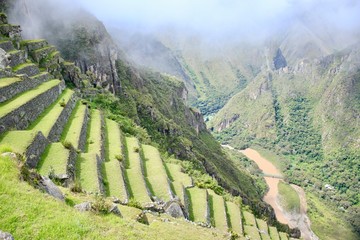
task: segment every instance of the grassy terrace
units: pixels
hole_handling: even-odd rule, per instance
[[[126,201],[128,198],[124,181],[123,173],[121,167],[121,163],[119,161],[123,155],[122,150],[121,136],[121,132],[117,123],[109,119],[105,119],[106,127],[106,161],[108,161],[104,163],[105,176],[107,180],[108,184],[108,196],[115,196],[122,201]]]
[[[105,119],[106,129],[106,161],[118,160],[117,159],[117,157],[123,155],[122,151],[121,132],[118,125],[115,121],[109,119]]]
[[[259,231],[260,229],[260,234],[263,240],[271,240],[269,233],[268,225],[267,224],[264,220],[260,219],[256,219],[257,224]]]
[[[80,180],[82,188],[83,189],[88,192],[99,192],[100,190],[98,178],[98,168],[97,164],[96,153],[92,152],[90,153],[82,153],[80,157],[79,156],[77,165],[79,166],[77,169],[77,174]]]
[[[91,113],[91,117],[89,122],[87,144],[87,148],[86,153],[83,153],[79,159],[79,163],[80,168],[78,172],[80,176],[80,181],[83,189],[89,192],[98,192],[100,191],[98,175],[98,167],[97,156],[101,157],[101,150],[102,142],[101,133],[102,129],[101,112],[98,110],[93,110]]]
[[[252,226],[244,225],[244,231],[245,235],[249,236],[251,240],[261,240],[261,237],[256,226]]]
[[[170,201],[171,197],[169,192],[170,188],[167,175],[159,151],[155,147],[148,145],[142,145],[142,148],[145,159],[144,160],[145,167],[146,177],[150,185],[150,189],[155,196],[165,201]]]
[[[96,153],[100,156],[102,145],[102,119],[101,112],[98,110],[92,110],[89,125],[88,131],[87,146],[86,151]]]
[[[245,220],[245,224],[251,226],[256,226],[256,222],[255,218],[253,214],[247,211],[243,210],[242,212]]]
[[[242,223],[242,219],[240,210],[239,206],[232,202],[226,202],[227,215],[228,215],[229,222],[231,226],[230,226],[232,230],[233,231],[241,235],[243,234]]]
[[[131,215],[137,215],[140,210],[123,206],[119,206],[124,218],[120,218],[114,215],[97,215],[90,212],[86,212],[82,213],[67,205],[32,187],[27,183],[19,180],[19,171],[15,162],[8,158],[0,157],[0,200],[1,204],[0,211],[0,225],[2,231],[9,232],[18,240],[27,239],[92,239],[96,240],[103,239],[125,239],[132,240],[141,239],[145,240],[162,239],[174,240],[181,239],[207,239],[212,240],[229,238],[213,229],[204,228],[188,223],[184,220],[170,219],[174,224],[162,222],[160,218],[149,226],[139,223],[127,218]],[[94,201],[94,199],[86,198],[79,201],[77,199],[84,195],[79,194],[75,195],[69,191],[66,196],[77,203],[88,201]],[[21,222],[17,219],[23,219]]]
[[[209,189],[208,191],[209,195],[210,212],[211,214],[212,222],[216,228],[218,228],[224,231],[228,231],[227,218],[226,213],[225,202],[222,196],[217,195],[215,192]]]
[[[128,181],[130,194],[132,198],[141,203],[152,202],[148,194],[144,177],[142,174],[141,164],[141,160],[139,152],[140,151],[139,146],[138,140],[134,137],[126,137],[126,141],[128,158],[127,160],[128,162],[126,171],[127,181]]]
[[[74,147],[74,148],[78,149],[79,145],[80,135],[82,127],[84,122],[84,118],[86,113],[87,106],[85,105],[80,104],[80,102],[78,102],[77,106],[76,106],[71,115],[67,125],[65,127],[62,137],[62,141],[71,143]]]
[[[46,176],[49,174],[52,169],[56,175],[65,174],[67,173],[67,164],[70,152],[60,143],[51,143],[47,148],[43,154],[40,163],[39,161],[38,169],[40,174]]]
[[[11,132],[7,132],[1,140],[1,144],[7,145],[12,147],[13,151],[17,153],[23,154],[25,153],[27,148],[32,142],[36,135],[36,133],[31,131],[9,131]]]
[[[4,78],[0,79],[0,88],[6,87],[17,82],[22,81],[22,80],[23,79],[14,77],[12,78]]]
[[[202,222],[207,223],[206,215],[208,206],[208,203],[206,199],[206,190],[195,187],[191,188],[188,188],[187,191],[190,202],[190,207],[189,211],[190,219],[195,222]]]
[[[5,116],[11,112],[16,109],[35,98],[41,94],[51,89],[56,86],[57,86],[62,82],[59,80],[52,80],[47,82],[46,82],[35,88],[31,90],[25,92],[19,95],[15,98],[0,104],[0,118]]]
[[[172,163],[166,163],[165,166],[169,175],[169,177],[171,180],[174,193],[179,197],[183,204],[184,203],[183,188],[183,186],[187,187],[192,185],[192,181],[191,177],[186,174],[182,172],[182,168],[180,165]]]
[[[271,239],[274,240],[280,240],[280,237],[278,232],[276,228],[276,227],[269,226],[269,230]]]
[[[287,234],[283,232],[279,232],[280,239],[283,240],[288,240],[289,239]]]
[[[35,131],[36,132],[40,131],[43,133],[45,137],[48,137],[50,131],[58,118],[62,112],[64,108],[63,104],[67,104],[69,100],[70,100],[74,92],[72,90],[66,89],[58,98],[54,103],[45,110],[35,122],[33,122],[29,129],[31,129]]]
[[[18,66],[13,67],[13,71],[15,72],[30,66],[35,66],[36,68],[36,65],[32,63],[24,63],[17,65]]]

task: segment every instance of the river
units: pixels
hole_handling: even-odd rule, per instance
[[[300,213],[287,212],[280,204],[279,199],[278,185],[279,181],[283,181],[281,172],[268,160],[260,155],[255,149],[248,148],[244,150],[237,150],[253,161],[258,165],[259,169],[263,171],[265,180],[269,188],[269,190],[264,197],[263,200],[267,203],[273,207],[276,216],[279,222],[287,224],[292,228],[299,228],[301,232],[302,238],[305,240],[318,240],[318,238],[310,228],[310,221],[306,213],[307,209],[306,199],[304,190],[300,187],[295,185],[291,185],[298,194],[300,199]],[[224,145],[222,146],[234,150],[234,148],[228,145]],[[275,177],[268,177],[270,176],[277,176]]]

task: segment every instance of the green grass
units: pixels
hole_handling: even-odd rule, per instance
[[[244,225],[244,230],[245,236],[250,236],[250,239],[255,240],[261,240],[261,237],[256,226],[252,226]]]
[[[106,160],[109,161],[117,160],[116,157],[120,155],[121,156],[123,155],[122,150],[121,133],[120,129],[118,125],[115,121],[109,119],[105,119],[106,127]]]
[[[96,153],[82,153],[78,159],[80,168],[81,169],[77,169],[81,184],[82,187],[85,191],[95,193],[100,191],[99,183],[98,178],[98,173],[97,164]]]
[[[259,230],[261,231],[260,234],[263,240],[271,240],[269,233],[268,225],[264,220],[260,219],[256,219],[257,225]]]
[[[101,239],[126,239],[133,240],[142,239],[146,240],[161,239],[227,239],[223,234],[219,234],[215,229],[208,229],[193,225],[183,220],[171,219],[171,223],[166,223],[160,220],[160,218],[149,226],[140,224],[126,217],[131,214],[135,216],[140,210],[121,206],[120,207],[125,219],[117,217],[113,215],[96,215],[89,212],[81,213],[69,206],[33,188],[25,182],[21,182],[18,176],[19,172],[17,168],[16,163],[8,158],[0,157],[0,217],[0,225],[2,231],[9,232],[18,240],[32,239],[46,239],[50,240],[55,239],[92,239],[96,240]],[[67,192],[69,198],[76,198],[81,195],[72,195],[72,192]],[[88,196],[84,195],[83,201],[92,201]]]
[[[36,133],[31,131],[10,131],[5,134],[1,140],[1,144],[3,144],[9,146],[13,149],[13,151],[20,154],[24,154],[25,153],[27,148],[32,142],[36,135]]]
[[[63,92],[54,103],[49,106],[40,116],[35,122],[33,122],[29,128],[30,129],[34,130],[36,132],[40,131],[45,135],[43,136],[48,137],[49,134],[56,121],[64,109],[65,108],[59,104],[63,104],[61,103],[67,104],[68,102],[71,98],[74,92],[71,90],[67,89],[63,91]]]
[[[24,63],[20,64],[16,66],[14,66],[12,70],[15,72],[16,72],[29,66],[37,66],[33,63]]]
[[[274,240],[280,240],[280,237],[278,232],[276,228],[276,227],[269,226],[269,230],[271,239]]]
[[[283,240],[288,240],[288,235],[287,234],[283,232],[279,232],[280,239]]]
[[[11,78],[4,78],[0,79],[0,88],[6,87],[12,84],[23,80],[20,78],[13,77]]]
[[[150,185],[154,195],[159,198],[165,201],[169,201],[171,197],[169,192],[170,188],[167,175],[159,151],[155,147],[148,145],[142,145],[143,154],[145,158],[144,161],[146,172],[146,177]]]
[[[40,174],[44,176],[48,176],[51,170],[53,169],[56,175],[65,174],[67,173],[67,165],[70,152],[60,143],[51,143],[47,148],[43,154],[39,163],[38,168]]]
[[[190,202],[190,206],[191,206],[189,210],[190,219],[195,222],[202,222],[207,223],[206,215],[208,206],[208,203],[206,199],[206,190],[195,187],[191,188],[188,188],[187,191]]]
[[[60,84],[62,82],[59,80],[53,80],[46,82],[35,88],[31,90],[25,92],[21,94],[15,98],[1,104],[0,105],[0,117],[4,117],[5,116],[11,112],[16,109],[35,98],[39,95],[47,91]]]
[[[48,46],[44,46],[46,47],[40,48],[35,50],[34,53],[39,54],[37,53],[45,52],[49,50],[55,50],[55,47],[50,45]]]
[[[287,211],[292,212],[296,212],[296,213],[300,212],[300,199],[297,193],[291,186],[287,184],[282,181],[279,181],[278,186],[280,198],[280,201],[282,205]]]
[[[84,119],[86,112],[87,106],[85,105],[80,104],[80,102],[78,102],[70,117],[67,125],[65,126],[61,140],[65,142],[69,142],[73,145],[75,149],[79,149],[79,143],[81,130],[84,123]]]
[[[251,226],[256,226],[256,223],[255,216],[251,213],[245,210],[242,211],[245,222],[246,225]]]
[[[209,189],[208,192],[209,193],[210,207],[211,217],[214,223],[214,226],[226,232],[228,230],[227,217],[226,213],[225,202],[222,196],[215,194],[215,192]]]
[[[264,158],[270,161],[278,170],[282,175],[283,164],[284,162],[282,158],[273,152],[263,148],[257,145],[254,145],[250,147],[255,150]]]
[[[152,202],[147,192],[146,185],[143,174],[142,176],[141,161],[139,151],[139,145],[138,140],[134,137],[126,137],[126,143],[128,155],[128,169],[126,169],[126,173],[129,186],[128,185],[132,197],[141,203]]]
[[[184,186],[187,187],[192,185],[192,180],[190,176],[186,174],[182,171],[182,167],[178,164],[170,163],[166,163],[165,166],[169,177],[172,182],[172,189],[174,192],[174,194],[178,196],[180,200],[184,203],[184,195],[183,190]]]
[[[239,206],[232,202],[228,202],[227,200],[226,205],[226,207],[228,218],[232,231],[233,231],[241,235],[243,234],[242,223],[242,219],[240,210]]]
[[[34,43],[46,42],[45,41],[47,40],[43,39],[32,39],[30,40],[25,40],[21,41],[21,43],[19,44],[24,45]]]
[[[332,209],[333,207],[326,204],[322,202],[313,194],[307,192],[306,196],[308,205],[308,215],[310,219],[311,223],[311,228],[314,232],[320,239],[335,240],[341,239],[354,240],[359,239],[357,235],[353,232],[352,228],[340,214],[336,211]]]
[[[101,112],[98,110],[92,110],[90,119],[88,132],[89,134],[87,140],[87,152],[91,152],[96,153],[100,156],[102,145],[102,119]]]
[[[47,75],[49,73],[47,72],[42,72],[38,74],[30,77],[31,79],[35,79],[43,75]]]
[[[126,191],[126,187],[124,181],[123,173],[120,166],[120,162],[113,160],[114,161],[106,162],[104,163],[104,167],[108,184],[109,197],[110,196],[115,196],[121,200],[121,201],[125,201],[128,197]]]

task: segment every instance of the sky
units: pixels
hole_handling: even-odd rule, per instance
[[[312,17],[318,18],[330,25],[334,27],[351,30],[360,28],[360,0],[130,0],[100,0],[102,1],[77,0],[81,5],[107,24],[136,28],[145,31],[151,31],[158,28],[170,26],[175,26],[180,29],[190,29],[200,33],[216,35],[225,35],[230,32],[239,34],[253,32],[269,31],[269,29],[276,29],[281,28],[295,18],[301,17],[306,13],[313,13]]]

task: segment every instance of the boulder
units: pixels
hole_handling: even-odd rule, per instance
[[[74,206],[74,208],[81,212],[90,211],[91,211],[92,207],[91,206],[91,202],[85,202],[78,204]]]
[[[144,211],[142,212],[138,215],[137,214],[136,220],[137,222],[147,225],[149,225],[149,222],[146,214]]]
[[[2,49],[0,47],[0,67],[1,69],[5,69],[9,64],[10,63],[9,59],[9,55]]]
[[[13,236],[9,233],[0,231],[0,240],[14,240]]]
[[[42,189],[50,195],[62,201],[64,201],[64,197],[61,191],[52,181],[52,180],[47,177],[42,177],[40,184],[39,184],[41,189]]]
[[[4,157],[9,157],[11,159],[16,160],[17,158],[16,154],[12,152],[4,152],[6,153],[2,153],[1,156]]]
[[[119,208],[118,208],[117,204],[112,204],[112,205],[109,210],[109,212],[114,214],[120,217],[122,217],[122,215]]]
[[[185,217],[181,207],[179,203],[176,201],[171,201],[167,203],[164,208],[165,212],[166,213],[171,216],[175,218],[183,218]]]

